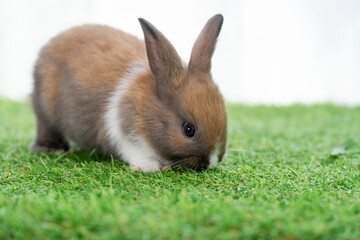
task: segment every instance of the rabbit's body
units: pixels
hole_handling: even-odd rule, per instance
[[[54,38],[42,51],[35,69],[35,92],[33,96],[37,113],[43,116],[47,120],[57,126],[59,131],[83,147],[92,148],[101,146],[105,151],[108,147],[102,145],[107,142],[104,132],[100,130],[105,128],[103,118],[109,104],[109,98],[116,92],[118,85],[129,84],[125,81],[129,76],[135,62],[145,67],[147,62],[144,44],[136,38],[118,30],[104,26],[88,25],[71,29]],[[68,116],[65,118],[56,116]],[[62,44],[68,42],[72,44]],[[92,124],[98,126],[94,128]]]
[[[97,25],[87,25],[70,29],[55,37],[42,49],[34,71],[35,84],[33,96],[33,104],[37,119],[37,136],[32,148],[37,151],[49,151],[68,148],[67,139],[73,140],[81,147],[87,149],[97,148],[107,154],[112,154],[131,164],[134,168],[146,171],[155,171],[161,168],[176,165],[198,168],[213,167],[220,161],[224,152],[226,140],[226,113],[222,98],[215,84],[207,82],[208,74],[197,71],[190,75],[190,71],[183,66],[166,39],[150,24],[144,21],[142,24],[147,44],[133,36],[110,27]],[[195,123],[195,116],[206,124],[215,124],[215,127],[208,127],[210,131],[195,143],[195,137],[182,139],[179,134],[183,137],[182,125],[190,121]],[[194,158],[202,154],[209,155],[200,162]],[[205,126],[199,125],[198,132],[205,131]],[[171,78],[171,84],[160,82]],[[189,104],[194,106],[190,111],[186,109]],[[202,113],[206,108],[213,109],[209,112]],[[159,41],[158,46],[154,46],[154,41]],[[190,91],[189,86],[197,92]],[[209,123],[208,117],[213,118]],[[196,77],[200,80],[192,81]],[[211,158],[210,153],[215,156]],[[206,149],[202,149],[202,144]]]

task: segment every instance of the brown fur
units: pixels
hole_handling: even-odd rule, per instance
[[[210,154],[214,149],[218,141],[221,145],[219,162],[223,156],[225,151],[227,126],[227,115],[223,99],[217,87],[212,80],[210,73],[211,60],[207,60],[208,67],[203,65],[199,67],[195,65],[200,61],[196,57],[211,58],[215,45],[215,41],[220,30],[222,22],[222,17],[216,16],[208,22],[196,43],[195,51],[202,49],[201,55],[192,53],[192,68],[183,68],[180,58],[168,40],[153,26],[144,20],[140,21],[144,30],[145,40],[150,67],[154,76],[148,75],[142,76],[136,84],[132,85],[125,97],[126,101],[122,107],[124,114],[128,113],[127,118],[131,119],[131,115],[136,112],[133,119],[137,126],[156,150],[166,159],[176,160],[183,157],[184,165],[190,166],[185,159],[191,159],[191,166],[195,168],[201,168],[208,163]],[[192,122],[197,128],[198,136],[192,139],[185,138],[181,127],[184,122]],[[202,46],[201,39],[205,38],[202,34],[213,37],[212,46],[206,41],[206,47]],[[129,126],[126,126],[127,131],[136,131]],[[142,93],[139,97],[135,97],[138,90]],[[209,27],[209,25],[214,25],[218,27]],[[211,29],[210,34],[206,29]],[[135,110],[130,107],[135,105]]]
[[[107,153],[115,153],[106,135],[103,118],[108,101],[119,83],[119,79],[124,78],[132,63],[136,62],[149,66],[144,74],[139,75],[128,88],[119,104],[119,115],[123,118],[122,128],[126,135],[138,134],[144,137],[161,157],[162,165],[182,160],[180,165],[197,169],[206,168],[211,153],[215,150],[216,144],[220,143],[221,150],[218,158],[220,162],[225,152],[227,125],[226,111],[223,99],[217,87],[212,80],[210,72],[211,66],[211,58],[223,20],[221,15],[215,15],[206,25],[195,43],[188,68],[183,66],[182,62],[173,46],[156,28],[144,19],[139,19],[144,32],[145,44],[133,36],[110,27],[94,25],[86,25],[68,30],[54,38],[42,49],[34,71],[35,84],[33,96],[34,110],[37,116],[37,137],[32,148],[36,150],[68,148],[65,137],[74,141],[82,147],[89,149],[98,148]],[[186,121],[196,126],[196,135],[192,138],[185,137],[182,128]]]
[[[198,37],[193,47],[191,55],[189,64],[189,68],[193,71],[210,72],[211,68],[211,59],[214,51],[217,38],[221,30],[222,25],[223,21],[223,17],[220,15],[216,15],[210,19]]]
[[[124,76],[130,62],[137,61],[146,63],[145,45],[135,37],[107,26],[91,25],[87,25],[73,28],[55,37],[42,49],[34,71],[35,84],[33,96],[34,109],[44,128],[52,128],[78,143],[81,147],[92,148],[98,147],[111,152],[106,141],[104,131],[99,131],[103,126],[102,118],[107,101],[116,87],[120,78]],[[38,135],[36,142],[41,146],[41,137]]]
[[[60,59],[71,67],[73,80],[82,87],[88,89],[96,89],[109,84],[116,85],[119,76],[123,76],[128,67],[129,60],[136,61],[144,61],[146,58],[144,44],[134,36],[125,33],[107,26],[85,25],[86,26],[76,27],[56,37],[43,49],[41,57],[45,58],[43,68],[51,67],[51,63],[47,57],[48,56],[54,59]],[[45,70],[50,76],[53,69]],[[49,84],[55,84],[55,81],[49,81]]]

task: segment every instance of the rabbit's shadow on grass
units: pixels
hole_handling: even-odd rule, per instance
[[[71,168],[79,164],[86,164],[97,163],[101,164],[105,167],[109,167],[112,169],[122,170],[132,172],[134,175],[139,174],[149,174],[178,173],[199,174],[210,171],[214,171],[214,169],[210,169],[198,171],[191,169],[181,168],[181,167],[173,169],[170,168],[166,170],[159,171],[147,173],[131,170],[129,164],[125,163],[122,159],[117,158],[112,155],[107,155],[96,149],[89,151],[80,149],[76,147],[72,147],[70,151],[56,152],[51,152],[33,153],[35,159],[44,159],[55,164],[66,165]]]
[[[127,164],[120,159],[116,158],[111,155],[107,155],[96,149],[90,151],[77,148],[71,148],[71,150],[69,151],[53,152],[49,152],[33,153],[35,158],[44,159],[48,159],[46,160],[52,161],[57,164],[75,166],[75,165],[80,164],[99,163],[105,165],[103,166],[108,166],[125,169],[129,167]]]

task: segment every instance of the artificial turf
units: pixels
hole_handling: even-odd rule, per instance
[[[28,147],[35,134],[34,117],[28,104],[1,99],[0,104],[0,239],[214,239],[360,239],[360,106],[352,108],[327,104],[305,106],[295,105],[285,107],[269,106],[248,106],[228,103],[228,150],[223,161],[216,169],[197,172],[190,170],[179,170],[146,174],[132,171],[127,165],[111,157],[103,156],[95,150],[90,152],[80,151],[62,154],[36,154],[29,151]]]

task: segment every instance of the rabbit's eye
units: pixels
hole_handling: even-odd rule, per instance
[[[193,137],[195,134],[195,127],[192,125],[188,123],[184,123],[183,128],[183,130],[184,134],[188,137]]]

